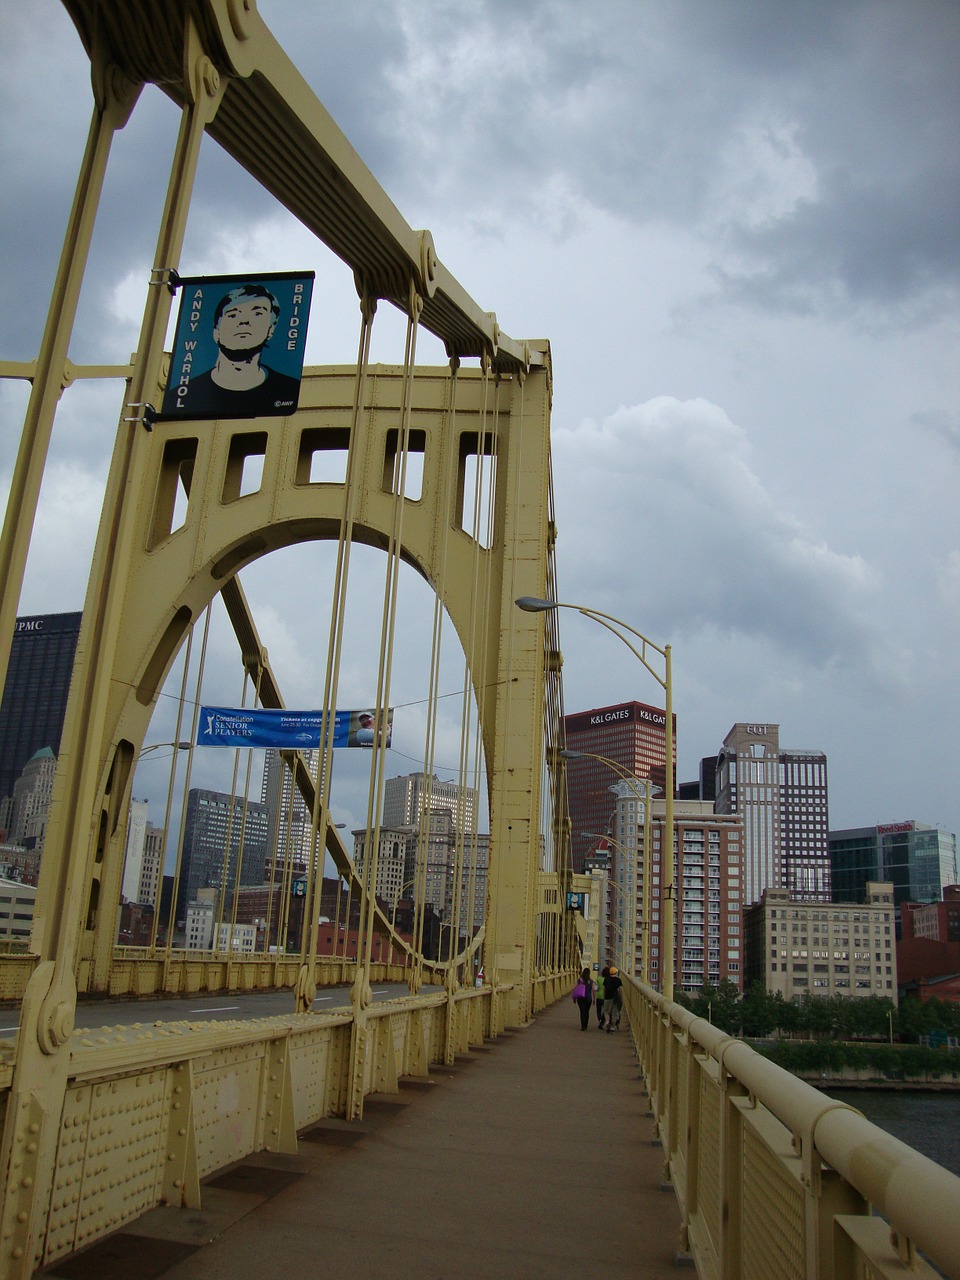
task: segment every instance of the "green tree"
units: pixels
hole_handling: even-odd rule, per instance
[[[743,1034],[748,1037],[765,1038],[781,1025],[783,998],[779,993],[773,994],[767,992],[762,982],[756,981],[750,985],[741,1003],[741,1015]]]
[[[837,1019],[837,1011],[833,999],[812,996],[809,992],[805,992],[799,1004],[797,1016],[797,1029],[801,1031],[810,1039],[822,1039],[834,1036]]]
[[[725,980],[718,986],[706,983],[696,993],[682,992],[676,994],[676,1000],[699,1017],[706,1019],[722,1030],[730,1034],[738,1034],[741,1023],[739,990],[735,984]]]
[[[738,987],[728,980],[724,980],[713,992],[712,1001],[712,1020],[715,1026],[730,1034],[740,1034],[742,1023],[741,999]]]

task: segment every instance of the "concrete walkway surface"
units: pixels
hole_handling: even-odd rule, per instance
[[[664,1166],[628,1031],[598,1032],[593,1010],[589,1030],[581,1033],[577,1008],[567,999],[543,1012],[526,1028],[507,1033],[447,1067],[432,1067],[429,1080],[404,1081],[399,1094],[368,1097],[361,1123],[328,1118],[301,1134],[297,1156],[260,1153],[204,1181],[201,1211],[156,1209],[102,1242],[41,1272],[49,1280],[289,1280],[356,1280],[388,1275],[393,1280],[460,1280],[547,1277],[652,1278],[675,1276],[680,1217],[674,1193],[658,1189]]]

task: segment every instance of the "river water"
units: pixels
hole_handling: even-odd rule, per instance
[[[956,1174],[960,1177],[960,1092],[940,1093],[885,1091],[837,1090],[832,1096],[862,1112],[873,1123]]]

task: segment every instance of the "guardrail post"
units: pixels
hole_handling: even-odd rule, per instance
[[[455,1042],[458,1012],[454,997],[455,989],[449,974],[446,985],[446,1002],[444,1008],[444,1045],[443,1062],[450,1065],[454,1062],[456,1050]]]
[[[668,1099],[668,1048],[672,1030],[669,1014],[659,1009],[655,1031],[655,1074],[655,1098],[653,1102],[653,1109],[656,1120],[658,1138],[662,1142],[664,1138],[664,1129]]]
[[[293,1086],[290,1059],[289,1036],[269,1042],[263,1068],[260,1104],[262,1143],[265,1150],[295,1154],[298,1150],[297,1136],[293,1100]]]
[[[849,1238],[837,1230],[837,1219],[846,1215],[864,1216],[870,1212],[867,1203],[836,1171],[825,1167],[817,1158],[808,1193],[808,1243],[807,1258],[815,1263],[815,1276],[829,1276],[836,1280],[855,1280],[861,1273],[854,1251],[842,1246],[841,1239],[849,1246]],[[806,1179],[806,1153],[804,1159]]]
[[[350,1039],[349,1064],[345,1118],[349,1120],[362,1120],[366,1061],[369,1036],[367,1009],[354,1002],[353,1016]]]
[[[682,1215],[679,1251],[684,1259],[691,1257],[689,1228],[691,1221],[698,1211],[700,1160],[700,1106],[701,1096],[700,1077],[701,1063],[694,1050],[694,1046],[688,1035],[685,1047],[683,1086],[686,1092],[686,1133],[680,1136],[684,1146],[684,1182],[681,1206]]]
[[[161,1203],[174,1207],[201,1208],[201,1198],[196,1143],[193,1098],[193,1062],[178,1063],[171,1071],[172,1081],[167,1136],[166,1160],[163,1172]]]
[[[868,1202],[838,1172],[825,1165],[816,1148],[815,1138],[816,1124],[829,1110],[848,1109],[845,1103],[831,1103],[824,1098],[825,1106],[810,1126],[794,1139],[795,1144],[799,1141],[801,1149],[802,1177],[805,1195],[805,1235],[807,1271],[812,1280],[827,1275],[837,1280],[856,1280],[860,1273],[856,1257],[844,1244],[849,1245],[849,1238],[835,1230],[835,1218],[845,1215],[869,1215]]]
[[[678,1030],[669,1019],[665,1024],[666,1038],[664,1060],[665,1091],[663,1101],[664,1124],[660,1127],[664,1150],[664,1163],[661,1179],[661,1189],[668,1189],[673,1187],[672,1159],[678,1148],[677,1123],[679,1075],[679,1061],[681,1049]]]

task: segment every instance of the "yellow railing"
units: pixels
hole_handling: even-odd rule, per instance
[[[664,1154],[664,1181],[674,1186],[683,1213],[679,1253],[691,1255],[703,1280],[737,1277],[784,1280],[875,1280],[910,1276],[935,1277],[927,1257],[949,1277],[960,1277],[960,1179],[867,1121],[858,1111],[814,1089],[732,1037],[642,984],[625,977],[625,1004]]]
[[[233,954],[214,956],[209,953],[181,950],[165,953],[162,948],[153,953],[148,948],[118,947],[114,950],[107,991],[90,993],[82,980],[88,973],[81,974],[80,993],[97,998],[211,994],[282,989],[293,990],[303,961],[299,954],[274,956]],[[22,1000],[29,979],[38,961],[37,954],[5,954],[0,951],[0,1001],[14,1002]],[[356,974],[356,959],[318,955],[314,967],[314,980],[318,986],[325,987],[352,983]],[[408,976],[408,969],[399,959],[396,963],[371,962],[369,979],[374,982],[405,982]],[[444,968],[427,960],[424,965],[425,981],[442,981],[435,976]]]

